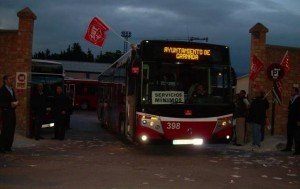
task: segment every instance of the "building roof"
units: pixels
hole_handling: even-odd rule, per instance
[[[88,62],[70,61],[65,61],[59,60],[57,61],[63,64],[63,66],[64,70],[68,72],[78,72],[95,73],[101,73],[107,69],[111,64],[109,63],[102,63]]]

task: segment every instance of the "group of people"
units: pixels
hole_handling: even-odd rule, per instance
[[[54,135],[53,139],[57,139],[62,140],[65,138],[65,131],[66,129],[70,129],[70,116],[72,113],[72,105],[71,101],[63,92],[63,90],[61,86],[56,86],[56,91],[54,101],[52,106],[51,106],[53,114],[54,122]],[[32,95],[31,102],[31,109],[33,124],[33,131],[34,137],[36,140],[43,139],[43,138],[40,134],[40,130],[44,121],[44,118],[46,114],[47,104],[47,97],[44,93],[42,84],[37,84],[36,86],[36,90],[34,90]]]
[[[14,78],[12,75],[3,75],[3,85],[0,89],[0,129],[0,153],[3,153],[12,151],[12,145],[13,143],[16,124],[16,113],[15,111],[19,104],[15,92],[13,88]],[[54,139],[64,140],[65,136],[65,130],[70,128],[70,115],[72,111],[72,105],[69,98],[64,94],[62,86],[56,86],[56,92],[52,106],[53,115],[54,121]],[[31,107],[33,122],[34,129],[33,133],[36,140],[44,138],[40,136],[40,131],[46,111],[46,97],[43,91],[43,84],[38,84],[31,99]]]
[[[246,96],[246,92],[242,89],[237,95],[235,101],[235,108],[233,116],[234,120],[235,131],[234,144],[238,146],[241,146],[250,141],[249,136],[251,132],[252,138],[252,150],[258,149],[261,147],[261,143],[264,139],[264,135],[265,127],[267,120],[266,112],[269,107],[269,103],[264,92],[262,91],[257,91],[254,96],[250,103]],[[289,102],[288,112],[287,131],[287,141],[286,148],[281,151],[292,151],[293,142],[295,145],[295,150],[294,155],[300,155],[300,100],[299,89],[293,86],[292,92],[292,96]]]

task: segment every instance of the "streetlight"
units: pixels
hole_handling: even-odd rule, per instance
[[[128,46],[128,40],[131,36],[131,32],[129,31],[122,31],[121,34],[121,36],[125,39],[124,44],[123,53],[125,54],[127,52]]]

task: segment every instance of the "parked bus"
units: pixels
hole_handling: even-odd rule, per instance
[[[42,126],[43,128],[48,127],[53,127],[54,125],[53,114],[52,115],[53,106],[52,108],[55,93],[56,91],[56,86],[61,86],[63,87],[64,76],[63,67],[61,63],[53,61],[44,60],[32,59],[31,78],[31,83],[30,81],[31,89],[31,94],[33,94],[34,90],[36,90],[37,83],[38,84],[43,84],[44,90],[45,95],[46,94],[47,98],[47,102],[46,115],[43,121],[43,125]],[[31,124],[29,136],[33,136],[33,125]],[[34,123],[32,121],[31,119],[31,123]]]
[[[97,90],[98,82],[97,80],[83,79],[76,79],[68,78],[64,80],[65,89],[67,94],[72,98],[72,103],[74,108],[85,110],[96,110],[97,106],[97,99],[98,101]]]
[[[233,105],[233,100],[232,87],[235,78],[232,77],[233,70],[230,63],[229,48],[225,46],[204,43],[200,43],[177,41],[145,40],[124,55],[99,76],[99,94],[98,115],[101,125],[131,140],[146,143],[152,141],[161,140],[172,141],[173,145],[188,144],[200,145],[214,139],[222,139],[229,140],[233,133],[232,125]],[[202,95],[196,93],[196,88],[202,88]]]

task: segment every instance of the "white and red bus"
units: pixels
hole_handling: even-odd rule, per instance
[[[97,93],[98,82],[97,80],[85,79],[81,79],[65,78],[64,82],[66,94],[68,94],[72,99],[72,103],[74,108],[85,110],[96,110],[97,106],[97,102],[98,98]]]
[[[234,82],[233,73],[231,66],[229,52],[229,48],[225,46],[204,43],[200,43],[177,41],[145,40],[128,52],[113,64],[104,72],[99,77],[99,86],[98,115],[101,125],[131,140],[144,143],[160,140],[172,141],[173,145],[188,144],[199,145],[214,139],[222,139],[229,140],[233,133],[232,125],[233,103],[232,86]],[[204,90],[204,95],[196,95],[195,90],[200,84]]]

